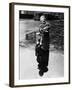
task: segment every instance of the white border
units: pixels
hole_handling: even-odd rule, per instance
[[[69,68],[69,63],[68,58],[69,60],[68,51],[69,47],[68,49],[69,45],[68,47],[69,43],[68,45],[69,41],[68,43],[69,37],[69,35],[68,37],[69,33],[69,17],[68,19],[69,16],[68,11],[69,13],[69,9],[68,8],[64,8],[52,7],[48,7],[38,6],[34,6],[20,5],[15,5],[14,8],[14,18],[15,16],[14,21],[14,38],[15,36],[14,41],[14,51],[15,49],[14,53],[15,51],[14,64],[14,78],[15,76],[14,81],[14,85],[23,85],[38,84],[42,84],[53,83],[68,82],[68,74],[69,70],[68,72]],[[23,10],[38,11],[42,11],[46,12],[44,11],[49,12],[63,12],[64,14],[64,77],[62,78],[52,78],[40,79],[26,80],[19,80],[19,10]]]

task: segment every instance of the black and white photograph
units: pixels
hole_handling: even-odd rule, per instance
[[[19,48],[20,48],[19,52],[20,56],[19,55],[20,59],[20,79],[28,79],[41,78],[39,77],[46,78],[51,78],[64,77],[64,13],[58,13],[48,12],[26,11],[21,10],[20,12],[19,10],[19,30],[20,28],[19,35]]]
[[[13,8],[10,9],[13,10],[13,17],[15,17],[11,19],[13,19],[12,25],[13,31],[13,37],[11,37],[14,41],[14,47],[13,45],[14,51],[13,50],[14,55],[14,58],[10,60],[14,64],[13,69],[11,64],[11,69],[12,71],[10,73],[12,78],[10,81],[13,79],[14,83],[10,83],[14,85],[12,86],[19,85],[37,85],[50,84],[65,83],[69,83],[69,62],[70,62],[69,59],[69,6],[49,6],[29,4],[28,5],[26,4],[18,5],[20,4],[13,4]]]

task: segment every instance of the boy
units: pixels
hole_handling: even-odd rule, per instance
[[[40,18],[40,21],[41,23],[39,27],[39,34],[40,38],[37,40],[36,49],[37,62],[39,63],[38,66],[38,67],[40,71],[39,70],[39,74],[41,77],[44,73],[45,72],[49,71],[48,70],[47,65],[48,67],[49,53],[49,32],[50,26],[46,21],[46,19],[44,15],[43,14]]]

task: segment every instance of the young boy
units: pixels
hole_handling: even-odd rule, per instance
[[[40,39],[37,40],[37,44],[39,44],[43,46],[42,44],[44,44],[45,42],[43,39],[44,39],[44,36],[46,37],[49,38],[47,37],[49,32],[50,24],[46,22],[46,19],[45,16],[43,15],[40,17],[40,21],[41,22],[39,27],[39,33],[38,33],[40,37]],[[41,47],[43,48],[46,49],[46,47]],[[46,34],[44,35],[44,34]]]
[[[38,66],[38,67],[40,71],[39,70],[39,75],[42,76],[44,72],[48,71],[47,65],[48,67],[49,53],[49,30],[50,26],[49,23],[46,22],[46,19],[44,15],[43,14],[40,18],[40,21],[41,23],[39,27],[39,34],[40,38],[37,40],[36,49],[37,62],[39,63]]]

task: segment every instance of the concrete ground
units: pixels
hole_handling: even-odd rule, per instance
[[[32,21],[28,20],[30,21],[26,20],[25,22],[25,20],[21,20],[20,23],[20,42],[21,40],[20,49],[20,62],[19,60],[20,64],[19,63],[20,68],[19,66],[20,70],[19,68],[20,72],[19,75],[21,80],[30,79],[46,78],[52,78],[63,77],[64,75],[64,56],[62,52],[55,49],[54,49],[52,45],[50,45],[49,60],[49,67],[48,65],[49,71],[45,73],[44,74],[41,78],[39,75],[39,70],[37,68],[39,67],[37,66],[38,64],[36,60],[35,51],[35,46],[33,43],[31,46],[31,44],[27,46],[26,44],[25,46],[27,47],[24,47],[24,41],[25,41],[24,36],[26,32],[26,30],[33,30],[33,26],[34,28],[35,24],[36,23],[33,23],[34,25],[32,25],[33,24],[29,22],[35,22],[31,20]],[[36,26],[35,29],[38,29]]]
[[[63,54],[57,51],[50,51],[49,56],[49,67],[48,65],[49,71],[45,73],[44,73],[43,77],[40,77],[38,73],[39,71],[37,68],[39,67],[37,66],[38,64],[36,60],[35,51],[33,46],[28,47],[30,48],[26,48],[20,47],[20,79],[28,79],[43,78],[54,78],[55,76],[55,78],[59,77],[63,77],[64,75],[64,58]]]

